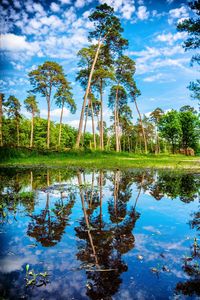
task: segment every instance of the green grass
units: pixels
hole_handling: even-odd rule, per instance
[[[140,154],[108,152],[92,151],[83,151],[53,152],[42,152],[42,153],[35,151],[13,149],[13,153],[8,151],[0,152],[1,159],[0,162],[0,167],[13,166],[47,166],[70,167],[98,168],[110,169],[123,168],[157,168],[168,169],[166,168],[175,169],[185,169],[200,170],[200,157],[190,157],[182,155],[163,154],[157,155],[152,154],[144,155]]]

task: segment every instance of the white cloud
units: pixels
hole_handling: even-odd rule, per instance
[[[59,5],[54,2],[52,2],[50,7],[53,12],[59,12],[60,8]]]
[[[33,7],[34,11],[40,13],[41,15],[45,15],[45,12],[43,6],[39,3],[34,3],[33,1]]]
[[[166,42],[170,44],[171,45],[178,40],[183,40],[187,37],[187,33],[185,32],[178,32],[174,34],[170,33],[165,34],[163,33],[164,34],[159,34],[156,38],[157,41]]]
[[[51,117],[59,118],[61,114],[61,109],[59,108],[57,109],[51,110],[51,114],[50,112]],[[63,112],[63,119],[69,115],[70,113],[68,109],[64,107]],[[48,114],[47,110],[46,109],[42,109],[40,113],[40,114],[42,117],[46,117]]]
[[[11,61],[12,66],[13,64],[14,69],[19,70],[19,71],[24,69],[24,66],[21,64],[17,63],[13,61]]]
[[[130,0],[99,0],[99,1],[101,4],[106,3],[110,6],[113,7],[115,12],[119,12],[122,16],[122,18],[130,20],[134,11],[135,13],[135,8],[134,1]]]
[[[176,80],[173,75],[174,74],[162,73],[158,73],[144,78],[143,79],[144,82],[157,82],[161,83],[172,82],[176,81]],[[154,101],[155,99],[153,98],[151,99],[150,100],[150,101]]]
[[[162,68],[173,68],[173,67],[181,69],[188,73],[193,73],[194,75],[194,70],[190,70],[189,65],[190,57],[180,56],[180,55],[184,53],[184,51],[180,45],[175,45],[177,46],[171,47],[156,48],[154,47],[146,47],[144,50],[140,51],[130,51],[126,53],[129,55],[134,56],[136,57],[135,62],[136,60],[136,70],[137,74],[145,74],[148,72],[152,72],[156,70],[158,70]],[[173,56],[175,56],[176,55],[175,59]]]
[[[21,7],[21,5],[19,1],[15,0],[13,3],[14,7],[18,9],[22,8]]]
[[[26,50],[27,51],[32,54],[36,53],[41,50],[40,49],[38,42],[27,42],[26,37],[24,36],[20,36],[11,33],[5,34],[1,35],[1,49],[5,51],[13,51],[18,52]]]
[[[139,6],[137,13],[137,15],[138,19],[143,20],[144,20],[148,19],[149,15],[149,11],[148,13],[146,6]]]
[[[71,0],[60,0],[61,4],[67,4],[65,5],[71,4]]]
[[[91,0],[76,0],[75,5],[74,3],[75,7],[80,8],[81,8],[87,5],[93,1]]]
[[[152,82],[157,81],[163,77],[163,74],[161,73],[156,74],[145,78],[144,77],[143,81],[148,82]]]
[[[176,8],[169,11],[168,23],[171,24],[173,24],[175,22],[179,22],[183,20],[188,18],[189,16],[188,9],[184,6],[179,7],[181,8]]]
[[[128,20],[131,19],[132,15],[135,10],[135,6],[131,4],[127,3],[120,9],[120,10],[122,14],[122,17]]]

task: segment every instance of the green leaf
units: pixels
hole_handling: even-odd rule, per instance
[[[26,267],[26,272],[28,272],[29,268],[29,264],[27,264]]]

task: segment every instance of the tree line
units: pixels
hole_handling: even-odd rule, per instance
[[[181,108],[179,112],[174,110],[165,113],[158,107],[147,117],[141,115],[138,105],[137,100],[141,93],[137,87],[134,78],[136,68],[134,60],[123,53],[128,48],[128,41],[122,35],[123,29],[119,20],[114,14],[114,10],[106,4],[101,4],[88,17],[94,24],[94,30],[89,33],[90,45],[81,49],[78,53],[79,63],[78,61],[79,70],[76,77],[85,91],[82,106],[78,130],[63,123],[63,111],[66,106],[72,114],[76,112],[76,106],[70,83],[67,78],[61,65],[55,62],[47,61],[28,74],[32,88],[24,102],[25,108],[32,116],[31,121],[23,117],[20,112],[21,103],[13,94],[6,99],[4,95],[0,93],[0,145],[25,146],[40,148],[57,149],[88,147],[93,149],[138,152],[153,152],[158,153],[165,151],[171,147],[173,153],[180,148],[186,149],[190,147],[198,151],[199,117],[196,111],[187,105]],[[46,99],[48,116],[46,120],[39,117],[39,109],[36,97],[37,93]],[[50,115],[53,100],[61,110],[59,124],[52,123]],[[108,107],[111,111],[111,126],[107,127],[103,114]],[[132,116],[132,105],[134,105],[138,114],[138,121],[133,125]],[[89,117],[91,118],[92,126],[92,135],[86,131]],[[106,88],[110,90],[107,103],[105,101],[104,92]],[[181,30],[187,30],[185,26],[177,28]],[[93,40],[97,41],[96,45]]]

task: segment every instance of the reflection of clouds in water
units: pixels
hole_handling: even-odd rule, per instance
[[[153,233],[157,234],[161,234],[161,232],[159,230],[152,226],[145,226],[142,228]]]
[[[145,300],[149,300],[150,298],[147,292],[143,290],[136,290],[136,289],[135,285],[132,290],[132,291],[125,289],[121,289],[120,293],[113,297],[114,300]]]
[[[22,270],[22,266],[26,263],[32,262],[31,263],[31,264],[35,264],[37,263],[37,259],[34,255],[27,257],[28,256],[23,257],[15,256],[7,256],[2,259],[0,259],[0,271],[3,273],[8,273],[19,270]]]
[[[140,254],[142,254],[144,262],[152,262],[153,265],[157,264],[158,260],[164,265],[166,265],[171,269],[169,270],[173,269],[173,274],[179,278],[184,278],[185,276],[183,274],[182,270],[178,271],[174,267],[180,268],[182,264],[183,253],[187,253],[188,252],[188,248],[186,246],[182,246],[186,239],[184,239],[178,242],[166,242],[154,240],[154,237],[143,234],[135,234],[135,240],[136,245],[135,250]],[[164,254],[164,257],[161,257],[161,254]],[[151,244],[151,250],[150,248],[149,244],[150,246]]]
[[[173,274],[178,278],[182,279],[186,279],[191,278],[185,274],[187,273],[183,273],[182,271],[172,268],[171,270],[170,268],[170,272]]]

